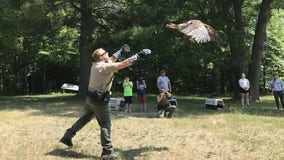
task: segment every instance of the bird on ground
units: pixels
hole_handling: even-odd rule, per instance
[[[219,43],[222,41],[218,33],[210,26],[206,24],[199,20],[191,20],[189,21],[184,23],[178,24],[171,23],[167,24],[166,25],[167,28],[175,29],[186,35],[189,39],[190,40],[197,43],[204,43],[212,41]]]

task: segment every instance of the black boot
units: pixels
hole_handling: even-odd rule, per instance
[[[102,154],[101,156],[101,160],[114,160],[118,158],[118,156],[114,153],[113,152],[109,154]]]
[[[72,147],[73,146],[72,139],[67,139],[69,138],[62,137],[60,140],[60,142],[68,146],[68,147]]]
[[[69,129],[67,129],[66,133],[64,135],[60,140],[60,142],[68,146],[68,147],[72,147],[73,146],[72,139],[75,135],[76,133],[73,132]]]

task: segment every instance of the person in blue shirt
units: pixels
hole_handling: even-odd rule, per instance
[[[171,92],[172,90],[170,80],[166,75],[166,74],[165,70],[161,70],[160,73],[161,74],[157,79],[157,86],[160,92],[163,87],[167,92]]]
[[[146,88],[147,88],[145,80],[144,81],[143,77],[140,77],[139,81],[138,79],[136,83],[137,83],[137,100],[139,104],[140,112],[145,113],[147,112],[146,105]]]
[[[272,90],[276,105],[278,110],[280,109],[279,106],[279,98],[283,108],[284,109],[283,93],[283,81],[280,79],[278,74],[276,74],[278,73],[274,74],[274,79],[269,82],[270,87],[271,85]]]

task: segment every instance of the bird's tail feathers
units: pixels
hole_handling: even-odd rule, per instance
[[[223,40],[221,39],[218,33],[218,32],[215,31],[211,26],[207,25],[205,25],[208,30],[208,33],[212,41],[216,41],[215,42],[220,44],[220,42],[221,44]]]

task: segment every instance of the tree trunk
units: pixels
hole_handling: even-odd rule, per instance
[[[91,53],[92,33],[93,28],[92,17],[92,9],[89,0],[82,0],[80,1],[81,7],[81,11],[80,9],[81,14],[80,39],[79,46],[80,58],[80,62],[79,81],[79,90],[77,94],[77,96],[82,97],[84,96],[88,86],[89,80],[91,62],[90,57]]]
[[[261,63],[262,54],[264,46],[264,44],[266,36],[266,28],[268,21],[270,17],[270,5],[272,1],[273,0],[262,0],[261,7],[259,13],[258,20],[255,31],[254,40],[249,70],[249,74],[251,86],[251,100],[254,101],[260,99],[259,84],[260,75]]]
[[[247,59],[248,55],[248,51],[246,47],[244,39],[245,35],[243,21],[242,16],[242,12],[243,0],[237,0],[233,1],[226,1],[225,6],[228,27],[227,31],[228,33],[226,34],[230,35],[228,40],[231,54],[228,66],[231,66],[229,70],[226,72],[230,73],[228,75],[231,87],[234,91],[235,98],[238,97],[239,93],[238,79],[240,78],[240,73],[242,72],[246,72],[247,65],[248,63]]]

